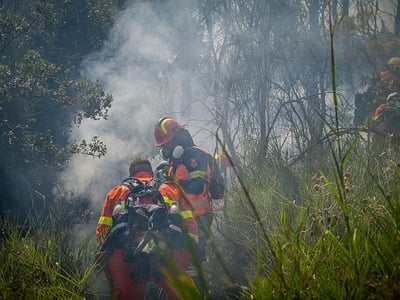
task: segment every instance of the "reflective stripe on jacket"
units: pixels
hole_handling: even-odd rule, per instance
[[[208,185],[211,175],[211,169],[206,155],[203,151],[196,147],[191,147],[193,148],[186,149],[181,162],[174,168],[169,171],[174,172],[174,176],[181,185],[180,186],[185,193],[186,197],[192,204],[194,216],[202,215],[212,210],[210,193],[208,190]],[[185,184],[189,181],[195,181],[202,182],[202,186],[199,192],[195,193],[187,188]]]
[[[102,242],[109,227],[112,226],[112,217],[113,211],[116,205],[120,203],[123,208],[125,208],[125,200],[130,192],[130,188],[122,183],[115,186],[106,194],[96,229],[96,238],[98,242]],[[148,182],[152,180],[152,177],[146,172],[141,172],[135,175],[138,179],[144,182]]]
[[[159,191],[163,197],[163,198],[168,210],[169,210],[173,203],[176,202],[178,205],[180,213],[183,219],[184,224],[186,227],[190,236],[198,243],[198,229],[196,221],[195,221],[191,205],[184,197],[180,189],[174,182],[170,181],[166,181],[159,187]]]

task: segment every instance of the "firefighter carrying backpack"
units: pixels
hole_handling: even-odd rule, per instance
[[[169,214],[162,196],[153,182],[145,183],[135,178],[129,178],[122,183],[130,188],[130,192],[125,201],[125,208],[120,213],[113,215],[113,225],[110,230],[110,244],[115,248],[122,248],[122,257],[125,262],[133,262],[142,249],[141,246],[146,246],[146,236],[152,236],[151,232],[158,232],[163,236],[169,247],[173,248],[182,246],[183,242],[183,237],[181,228],[182,222],[177,221],[174,214]]]
[[[101,248],[103,252],[115,248],[125,248],[127,243],[134,243],[135,236],[141,232],[148,230],[149,224],[149,214],[147,211],[150,205],[153,206],[153,212],[156,211],[155,206],[159,208],[160,211],[166,211],[165,205],[162,197],[157,188],[153,186],[152,182],[144,182],[136,178],[129,177],[122,182],[123,185],[127,186],[130,190],[125,200],[125,205],[123,208],[121,203],[116,205],[112,218],[112,225],[107,232],[105,240]],[[161,221],[161,216],[156,219]],[[127,247],[133,247],[131,245]]]

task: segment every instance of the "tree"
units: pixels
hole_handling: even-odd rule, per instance
[[[52,202],[52,193],[56,172],[63,168],[71,152],[79,152],[100,157],[106,153],[106,147],[99,137],[93,137],[91,141],[78,141],[74,144],[69,144],[68,135],[72,120],[77,127],[84,118],[106,119],[113,97],[103,91],[100,82],[92,82],[80,76],[78,68],[81,60],[104,40],[114,12],[121,8],[124,1],[10,1],[0,2],[0,108],[1,150],[0,169],[2,194],[0,198],[0,207],[2,215],[9,210],[18,214],[33,208],[37,210],[49,207]]]
[[[319,91],[309,89],[319,85],[320,70],[311,69],[320,65],[322,57],[314,63],[305,66],[300,63],[309,56],[315,58],[321,47],[313,47],[319,38],[305,32],[301,26],[310,26],[307,18],[300,19],[305,8],[295,1],[283,4],[279,2],[247,1],[225,1],[219,5],[210,4],[202,9],[211,50],[209,54],[211,58],[209,65],[214,75],[212,86],[208,89],[215,100],[217,123],[221,126],[224,140],[228,142],[230,150],[234,157],[239,150],[249,163],[260,166],[266,160],[269,151],[281,148],[286,138],[282,137],[289,125],[285,118],[292,122],[296,120],[308,122],[308,128],[303,132],[317,140],[322,131],[322,123],[314,110],[319,111]],[[293,112],[293,100],[298,102],[297,111]],[[303,99],[311,98],[308,104]],[[311,120],[320,120],[317,125]],[[288,102],[292,106],[284,106]],[[319,13],[318,6],[315,14]],[[282,114],[277,118],[276,113]]]
[[[367,73],[371,74],[391,56],[398,52],[398,40],[388,31],[389,25],[383,15],[390,15],[391,11],[383,11],[380,3],[374,0],[357,2],[312,0],[306,1],[244,1],[203,1],[200,9],[209,47],[203,66],[207,71],[202,72],[210,75],[204,83],[207,98],[212,98],[215,106],[214,114],[217,125],[221,129],[222,137],[236,163],[244,161],[246,166],[265,166],[272,154],[281,153],[289,161],[299,156],[308,157],[315,170],[319,168],[316,158],[326,154],[326,145],[323,141],[330,135],[328,125],[334,122],[332,94],[331,69],[335,69],[337,78],[336,85],[340,100],[339,111],[340,124],[345,127],[351,124],[353,105],[352,97],[360,86],[359,78]],[[329,42],[332,33],[334,44],[332,53]],[[335,54],[335,66],[331,66],[330,56]],[[332,31],[328,25],[331,19]]]

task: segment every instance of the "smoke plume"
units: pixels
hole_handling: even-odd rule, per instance
[[[82,76],[101,81],[107,94],[111,93],[114,98],[108,120],[84,120],[79,128],[75,128],[70,137],[74,140],[89,139],[93,136],[98,136],[107,144],[107,155],[100,159],[82,155],[73,155],[67,168],[60,177],[60,185],[65,193],[70,193],[75,198],[90,200],[95,211],[100,209],[106,192],[113,186],[128,176],[128,167],[132,158],[138,154],[153,159],[153,166],[158,160],[158,150],[153,147],[153,128],[158,119],[163,116],[175,116],[182,124],[187,124],[189,130],[195,132],[205,124],[203,120],[209,119],[200,101],[199,85],[194,76],[194,62],[198,61],[201,51],[201,44],[192,33],[195,29],[185,9],[192,9],[189,1],[170,1],[162,4],[135,3],[117,15],[109,36],[102,49],[86,58],[82,66]],[[195,47],[190,41],[198,43]]]

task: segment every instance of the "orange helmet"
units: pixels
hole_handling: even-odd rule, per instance
[[[172,140],[179,128],[183,128],[182,127],[174,118],[170,117],[164,117],[159,120],[154,129],[155,142],[154,146],[159,147],[166,144]]]

